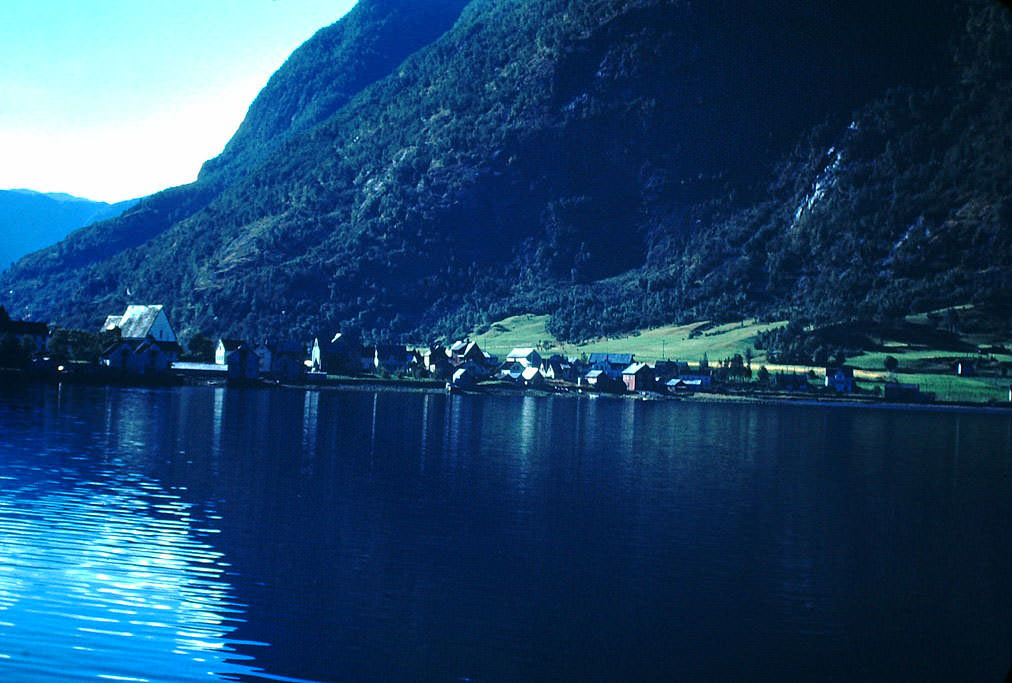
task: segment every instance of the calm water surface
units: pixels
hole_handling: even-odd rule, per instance
[[[1012,418],[1008,415],[813,406],[718,405],[583,399],[353,392],[249,391],[201,388],[150,391],[64,387],[0,391],[0,681],[38,681],[667,679],[693,681],[867,680],[998,681],[1005,675],[1012,646]]]

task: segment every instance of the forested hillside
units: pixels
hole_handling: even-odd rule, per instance
[[[118,216],[126,209],[133,205],[133,200],[112,204],[85,199],[65,194],[36,192],[29,190],[0,190],[0,271],[5,269],[16,260],[29,253],[57,243],[74,230],[98,221]]]
[[[894,315],[952,303],[998,299],[1009,278],[1012,165],[1002,151],[1010,148],[1012,41],[1007,11],[987,2],[822,3],[750,0],[727,6],[667,0],[478,0],[453,2],[362,0],[350,16],[314,37],[275,75],[220,158],[207,163],[197,184],[148,199],[122,219],[98,226],[23,261],[0,279],[9,311],[89,327],[131,298],[166,303],[184,329],[243,335],[305,335],[320,329],[355,326],[374,339],[459,333],[517,312],[550,314],[552,332],[570,339],[699,317],[782,316],[811,321]]]

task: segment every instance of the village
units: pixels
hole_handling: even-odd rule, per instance
[[[823,399],[875,400],[902,403],[929,403],[935,396],[913,384],[890,382],[881,390],[862,389],[855,381],[854,368],[843,365],[825,367],[824,373],[755,371],[740,354],[712,363],[704,356],[699,360],[637,359],[634,353],[594,353],[571,356],[544,353],[535,346],[516,347],[500,357],[482,350],[477,342],[467,339],[419,348],[395,344],[365,344],[352,334],[339,332],[316,335],[311,341],[217,339],[212,360],[183,359],[184,353],[163,305],[128,305],[121,315],[108,315],[99,332],[108,341],[96,363],[61,363],[47,354],[48,326],[43,323],[10,320],[6,315],[0,316],[0,336],[14,337],[32,356],[31,374],[37,378],[80,383],[160,385],[183,384],[227,384],[237,386],[304,385],[314,386],[365,385],[400,385],[457,392],[511,390],[634,396],[645,398],[704,396],[796,396]],[[957,374],[970,370],[959,366]]]

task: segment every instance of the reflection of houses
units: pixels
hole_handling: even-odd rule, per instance
[[[11,320],[5,309],[0,305],[0,337],[10,335],[22,342],[27,341],[31,343],[33,353],[39,353],[45,351],[49,332],[47,323]]]
[[[852,393],[854,390],[854,372],[853,368],[847,367],[838,367],[834,368],[826,368],[825,387],[828,387],[839,393]]]
[[[627,390],[631,392],[640,391],[647,391],[655,389],[654,376],[654,370],[648,365],[644,363],[634,363],[623,370],[622,376],[622,380]]]
[[[160,342],[176,342],[177,339],[162,305],[129,305],[122,316],[109,315],[103,325],[102,331],[119,331],[120,338],[126,340],[142,340],[148,337]]]

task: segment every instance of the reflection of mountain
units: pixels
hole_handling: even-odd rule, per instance
[[[1007,520],[1009,425],[1001,416],[795,406],[767,406],[503,396],[188,388],[166,391],[68,389],[21,395],[11,408],[0,396],[0,478],[15,467],[18,496],[44,492],[30,512],[61,498],[88,508],[103,561],[170,546],[148,571],[170,570],[224,587],[207,627],[233,628],[221,638],[270,674],[310,679],[603,678],[736,680],[742,671],[759,671],[776,680],[828,680],[858,665],[867,680],[992,680],[996,654],[1007,652],[1007,610],[985,596],[998,594],[1012,573]],[[14,585],[5,569],[0,556],[0,616]],[[144,576],[112,574],[122,593]]]

